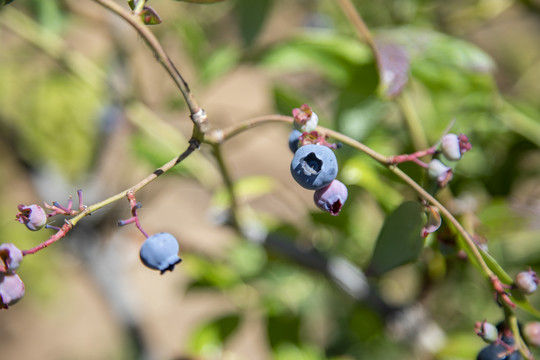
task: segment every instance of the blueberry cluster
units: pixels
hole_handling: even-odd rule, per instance
[[[463,134],[458,135],[450,133],[443,136],[440,145],[440,152],[446,160],[453,162],[460,160],[464,153],[470,150],[472,146],[469,142],[468,137]],[[431,179],[436,180],[439,186],[442,187],[446,186],[453,176],[453,172],[451,168],[438,159],[433,159],[429,164],[427,168],[428,175]]]
[[[23,253],[14,244],[8,243],[0,244],[0,309],[7,308],[20,300],[24,296],[25,288],[23,281],[15,272],[18,268],[23,258]]]
[[[289,134],[289,148],[294,154],[290,167],[291,175],[299,185],[310,190],[315,190],[314,197],[315,204],[322,210],[327,212],[334,216],[338,215],[348,195],[346,186],[336,179],[338,168],[336,156],[331,148],[336,148],[336,146],[327,142],[325,136],[319,134],[316,130],[318,122],[318,118],[308,105],[304,105],[293,110],[294,120],[293,124],[295,129]]]

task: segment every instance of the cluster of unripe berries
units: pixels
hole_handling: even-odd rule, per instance
[[[471,149],[472,145],[470,144],[467,136],[463,134],[458,135],[454,134],[447,134],[442,137],[440,147],[440,152],[446,160],[453,162],[460,160],[463,154]],[[443,163],[441,160],[434,158],[429,164],[427,168],[428,176],[437,182],[440,187],[444,187],[453,177],[453,172],[451,168]]]
[[[325,136],[320,134],[316,130],[318,123],[318,116],[305,104],[293,110],[294,120],[293,124],[295,129],[289,135],[289,148],[294,154],[290,167],[291,175],[299,185],[310,190],[314,190],[314,202],[318,208],[335,216],[339,213],[348,196],[348,192],[345,185],[336,179],[338,168],[336,156],[331,148],[336,148],[336,145],[328,143]]]
[[[25,287],[23,282],[16,272],[25,254],[13,244],[9,243],[2,243],[0,246],[0,309],[7,308],[16,303],[24,296],[25,291]],[[171,234],[163,232],[148,236],[141,230],[147,238],[142,245],[140,249],[140,258],[144,265],[152,269],[158,270],[162,274],[167,270],[172,271],[176,265],[182,261],[178,255],[179,247],[177,240]],[[46,204],[49,209],[53,209],[53,212],[47,214],[41,206],[33,204],[28,206],[22,205],[18,206],[19,212],[16,216],[16,220],[26,226],[29,230],[34,231],[40,230],[44,227],[57,229],[59,231],[66,231],[53,226],[47,225],[47,219],[58,214],[68,215],[74,213],[71,209],[71,197],[69,205],[66,209],[55,202],[52,207]],[[120,221],[118,225],[124,225],[135,222],[138,223],[138,219],[135,211],[133,218],[127,221]],[[81,197],[80,203],[80,207],[83,208]],[[34,251],[26,251],[30,254]]]
[[[502,359],[511,360],[519,360],[523,358],[515,346],[515,340],[514,335],[503,321],[496,326],[485,321],[475,323],[475,333],[479,336],[489,345],[483,348],[477,356],[477,360],[498,360]],[[517,289],[527,295],[531,294],[536,291],[540,281],[535,272],[530,269],[529,270],[520,272],[516,275],[514,283],[510,288]],[[526,323],[524,327],[519,326],[520,337],[521,335],[529,346],[540,347],[540,322],[533,321]]]

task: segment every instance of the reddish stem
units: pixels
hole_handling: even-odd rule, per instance
[[[421,150],[411,154],[405,154],[392,156],[388,158],[387,164],[392,165],[410,161],[418,162],[416,161],[421,157],[429,155],[433,155],[436,151],[437,147],[433,146],[425,150]]]
[[[49,239],[37,246],[28,250],[25,250],[22,252],[24,256],[31,254],[33,254],[47,247],[60,239],[66,235],[72,228],[72,224],[66,221],[66,223],[62,226],[60,230],[49,238]]]
[[[80,211],[84,211],[85,207],[83,203],[82,190],[83,189],[78,189],[77,192],[79,205],[79,209]]]

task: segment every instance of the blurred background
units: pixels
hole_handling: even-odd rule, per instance
[[[82,220],[63,240],[25,260],[18,273],[26,284],[26,295],[18,304],[0,313],[0,346],[3,358],[48,359],[472,359],[484,345],[473,331],[475,321],[501,322],[502,315],[485,280],[463,255],[446,225],[428,237],[418,261],[365,277],[384,218],[405,200],[417,200],[416,194],[366,155],[345,146],[337,152],[340,169],[338,178],[348,186],[349,198],[338,218],[318,211],[312,202],[312,193],[299,187],[289,174],[288,126],[272,123],[236,136],[223,146],[223,156],[235,184],[243,235],[227,224],[230,200],[211,150],[206,147],[138,193],[140,221],[148,233],[170,232],[179,240],[182,262],[173,272],[162,275],[141,266],[138,251],[144,237],[132,226],[117,228],[116,221],[130,217],[128,201],[119,201]],[[276,113],[288,115],[303,103],[311,105],[324,125],[344,133],[387,155],[412,152],[433,145],[454,119],[453,133],[466,133],[474,147],[455,168],[455,179],[439,196],[511,276],[529,266],[540,268],[540,105],[540,2],[500,0],[439,1],[413,0],[353,1],[377,39],[396,48],[404,88],[378,88],[377,63],[334,0],[227,0],[214,4],[200,5],[168,0],[155,0],[150,3],[164,22],[151,28],[179,68],[215,128],[223,128],[257,116]],[[124,190],[185,149],[192,129],[184,101],[141,38],[118,17],[91,1],[16,0],[0,10],[0,242],[11,242],[26,250],[49,238],[53,229],[32,233],[14,220],[18,204],[66,202],[81,188],[88,205]],[[423,182],[421,169],[404,163],[401,167],[417,181]],[[527,312],[516,310],[521,322],[533,319]],[[530,296],[531,304],[540,306],[538,295]],[[53,225],[61,226],[63,220],[54,218]]]

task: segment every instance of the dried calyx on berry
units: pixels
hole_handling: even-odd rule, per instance
[[[159,270],[162,274],[167,270],[172,271],[176,265],[182,261],[178,255],[179,247],[177,240],[169,233],[162,232],[149,236],[142,245],[140,251],[140,258],[144,265],[152,269]]]
[[[294,120],[293,124],[294,128],[302,132],[310,132],[315,130],[318,125],[318,117],[316,113],[312,111],[311,107],[307,104],[303,104],[300,108],[296,108],[292,110],[292,115],[293,113]]]
[[[23,258],[23,254],[21,250],[17,248],[14,244],[8,243],[0,244],[0,273],[4,272],[5,273],[13,273],[17,270],[21,263]]]
[[[23,224],[25,224],[29,230],[36,231],[42,228],[46,224],[47,216],[45,212],[39,205],[33,204],[28,206],[21,204],[18,207],[20,212],[16,216],[16,220]]]

